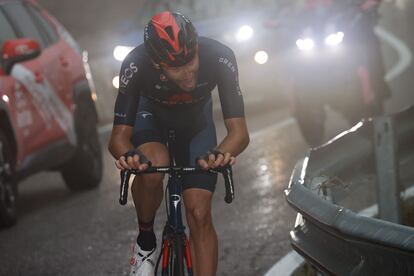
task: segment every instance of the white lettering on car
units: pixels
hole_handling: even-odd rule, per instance
[[[17,121],[17,127],[22,128],[28,127],[29,126],[33,124],[33,122],[32,113],[28,110],[24,110],[21,112],[17,113],[17,117],[16,115]]]
[[[21,44],[23,45],[18,45],[15,49],[18,54],[22,55],[30,53],[30,49],[29,48],[27,45]]]
[[[16,108],[19,110],[25,109],[29,104],[27,98],[24,94],[21,89],[21,85],[17,82],[15,84],[14,91],[15,89],[15,94]]]
[[[14,89],[15,93],[16,109],[17,109],[16,115],[17,127],[23,129],[24,129],[24,135],[25,137],[30,134],[30,129],[27,128],[33,124],[33,120],[32,113],[29,106],[29,102],[26,96],[23,92],[20,83],[16,82],[15,85]]]
[[[47,79],[40,83],[36,82],[33,72],[22,65],[18,64],[13,67],[11,74],[14,78],[23,84],[31,95],[33,99],[33,103],[39,113],[43,118],[46,124],[46,127],[51,127],[53,120],[55,120],[59,126],[65,133],[70,143],[76,145],[76,136],[74,126],[73,114],[56,93]]]

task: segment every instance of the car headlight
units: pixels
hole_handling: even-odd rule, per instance
[[[297,47],[302,51],[309,51],[313,49],[315,45],[314,41],[310,38],[307,38],[303,39],[298,39],[296,42]]]
[[[119,76],[115,76],[112,81],[113,87],[117,89],[119,89]]]
[[[254,31],[252,27],[248,25],[243,25],[245,26],[240,27],[236,35],[236,38],[238,42],[241,42],[249,40],[253,35]]]
[[[268,59],[269,58],[267,53],[264,51],[258,51],[255,55],[255,60],[258,64],[262,65],[266,63],[267,63]]]
[[[135,47],[121,46],[116,46],[114,49],[113,54],[115,59],[119,61],[123,61],[126,57],[134,48]]]
[[[336,32],[338,33],[331,34],[325,38],[325,44],[329,46],[336,46],[342,43],[344,38],[344,33],[342,32]]]

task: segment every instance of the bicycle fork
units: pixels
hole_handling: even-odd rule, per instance
[[[189,240],[185,234],[185,233],[180,234],[176,233],[171,235],[163,235],[164,237],[162,251],[162,276],[172,275],[173,271],[169,271],[170,267],[169,266],[173,260],[171,259],[175,246],[183,246],[184,251],[179,251],[184,253],[183,256],[174,256],[177,258],[185,257],[184,258],[186,264],[187,276],[193,276],[193,269],[191,255],[191,249]],[[180,239],[184,240],[184,244],[173,239],[176,234]],[[176,276],[181,276],[180,274]]]

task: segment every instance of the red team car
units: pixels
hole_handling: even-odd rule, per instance
[[[96,127],[98,119],[94,101],[96,99],[86,54],[82,54],[76,42],[58,22],[32,0],[0,0],[0,226],[10,226],[16,222],[17,182],[33,173],[46,170],[59,170],[68,187],[77,190],[95,187],[100,183],[102,172],[102,162],[101,151]]]

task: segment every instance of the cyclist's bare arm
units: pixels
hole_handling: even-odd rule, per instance
[[[233,156],[239,155],[248,145],[250,140],[245,118],[231,118],[223,120],[225,124],[227,131],[227,135],[223,140],[218,147],[218,150],[224,153],[229,153]]]
[[[216,160],[214,155],[212,153],[209,157],[209,163],[201,159],[199,161],[199,165],[205,168],[209,167],[213,168],[227,164],[234,165],[235,161],[235,157],[239,155],[248,145],[250,140],[245,118],[230,118],[224,120],[227,131],[227,135],[216,149],[224,155],[218,155]]]
[[[144,170],[149,166],[146,164],[140,164],[138,155],[130,157],[126,160],[123,155],[130,150],[135,148],[130,141],[131,137],[132,137],[133,127],[126,125],[115,125],[113,128],[109,144],[108,149],[113,156],[116,160],[115,164],[118,169],[135,169]]]

